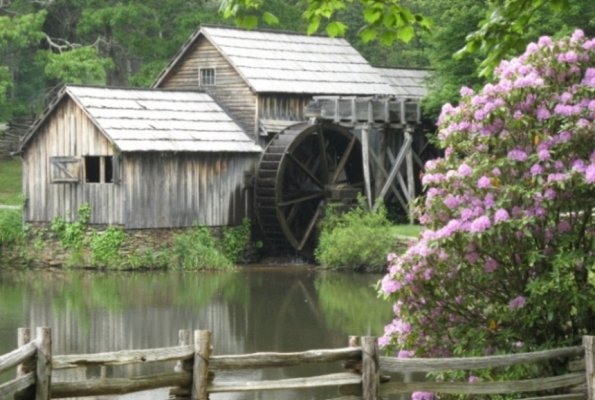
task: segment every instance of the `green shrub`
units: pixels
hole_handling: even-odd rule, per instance
[[[81,250],[85,241],[85,231],[89,222],[91,210],[90,204],[85,203],[80,206],[77,215],[77,219],[73,222],[67,222],[61,217],[54,218],[51,223],[50,229],[57,237],[64,249],[79,251]]]
[[[394,243],[394,236],[388,233],[390,225],[387,218],[386,209],[382,206],[375,211],[369,211],[361,200],[359,205],[352,210],[342,214],[337,213],[332,206],[327,208],[318,245],[315,251],[316,260],[323,265],[334,268],[367,269],[381,270],[385,265],[385,258]]]
[[[218,244],[218,246],[225,257],[235,263],[239,262],[243,259],[243,255],[250,243],[251,237],[251,226],[249,218],[244,218],[241,225],[234,227],[228,227],[224,228],[222,237]]]
[[[0,210],[0,247],[12,244],[21,240],[25,237],[22,220],[22,215],[20,211],[12,210]]]
[[[93,232],[93,233],[90,239],[91,259],[92,264],[98,266],[109,266],[118,265],[122,262],[119,250],[126,237],[126,233],[120,228],[109,226],[104,232]]]
[[[198,226],[187,232],[175,235],[173,239],[173,247],[171,250],[170,261],[172,266],[184,269],[200,270],[211,269],[229,269],[233,267],[233,263],[224,255],[218,250],[216,242],[210,234],[207,228],[203,226]]]

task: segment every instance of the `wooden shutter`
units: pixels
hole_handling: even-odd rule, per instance
[[[73,156],[67,156],[63,157],[50,157],[50,179],[51,183],[76,183],[80,181],[81,159]]]

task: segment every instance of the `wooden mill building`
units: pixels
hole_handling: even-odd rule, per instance
[[[355,192],[364,192],[371,198],[393,196],[405,209],[412,200],[412,164],[420,162],[412,152],[412,135],[419,120],[419,99],[426,93],[423,84],[427,71],[374,68],[344,39],[269,31],[248,31],[226,27],[202,26],[194,33],[157,78],[151,90],[67,86],[29,132],[20,147],[24,162],[25,221],[46,222],[59,215],[71,219],[81,203],[91,203],[93,224],[118,224],[127,228],[153,228],[186,227],[197,223],[209,226],[234,225],[256,208],[262,229],[281,221],[281,228],[269,230],[274,235],[296,236],[288,241],[295,248],[305,247],[327,198],[351,198]]]
[[[47,222],[58,216],[70,219],[83,202],[91,205],[91,224],[119,224],[127,228],[157,228],[190,226],[195,223],[216,226],[240,223],[246,213],[245,173],[250,173],[262,149],[251,140],[208,94],[194,92],[98,88],[67,86],[25,138],[21,146],[23,161],[23,187],[26,198],[24,217],[27,222]]]

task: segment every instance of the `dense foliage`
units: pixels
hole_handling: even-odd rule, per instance
[[[501,63],[496,72],[496,82],[486,85],[477,95],[469,88],[461,88],[462,100],[460,106],[445,105],[439,121],[439,141],[445,152],[444,157],[428,163],[423,181],[428,193],[421,204],[419,217],[425,228],[419,240],[401,256],[390,255],[388,272],[381,282],[381,293],[395,301],[395,318],[386,328],[381,344],[395,346],[403,354],[481,354],[485,352],[508,352],[576,342],[582,334],[595,332],[595,147],[595,39],[589,39],[579,30],[557,42],[546,36],[529,45],[523,55]]]
[[[332,205],[326,209],[318,244],[315,253],[316,260],[322,265],[334,268],[347,268],[352,270],[367,269],[380,271],[385,265],[384,257],[395,243],[395,238],[387,233],[390,225],[385,208],[381,207],[374,211],[370,211],[364,201],[360,198],[359,206],[347,212],[340,213],[335,210]]]

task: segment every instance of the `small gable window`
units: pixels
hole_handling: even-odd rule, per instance
[[[204,86],[211,86],[215,85],[215,69],[213,68],[200,68],[199,71],[199,84],[201,87]]]
[[[85,182],[90,183],[114,183],[114,160],[112,156],[85,156],[84,160],[85,170]]]

